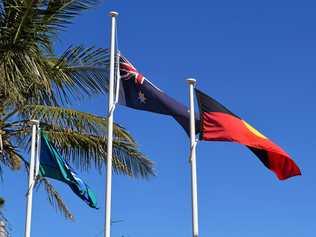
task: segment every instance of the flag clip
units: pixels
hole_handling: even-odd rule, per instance
[[[197,145],[198,141],[198,139],[195,139],[194,143],[191,145],[190,150],[189,162],[191,165],[192,161],[192,155],[193,149],[195,149]]]

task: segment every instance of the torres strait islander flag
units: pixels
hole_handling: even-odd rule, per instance
[[[239,143],[247,146],[260,160],[267,168],[273,171],[280,180],[283,180],[293,176],[301,175],[300,169],[290,157],[287,153],[258,131],[245,121],[230,111],[218,102],[197,89],[195,89],[200,111],[200,117],[201,121],[200,126],[200,140],[213,141],[226,141]]]
[[[189,134],[190,128],[190,116],[188,108],[182,104],[178,102],[166,94],[148,80],[140,73],[136,69],[126,58],[121,55],[120,58],[120,77],[121,77],[119,97],[119,103],[128,107],[135,108],[133,109],[148,111],[152,112],[171,116],[183,127],[187,134]],[[199,121],[197,119],[196,123],[198,128]]]

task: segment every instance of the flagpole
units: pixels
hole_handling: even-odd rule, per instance
[[[31,229],[32,206],[33,193],[34,183],[34,173],[36,154],[36,149],[37,133],[39,124],[39,120],[31,120],[32,128],[32,135],[31,150],[31,154],[29,172],[29,178],[27,196],[27,206],[26,213],[25,232],[25,237],[30,237]]]
[[[194,100],[194,89],[196,81],[195,79],[189,78],[187,81],[189,85],[190,110],[190,154],[191,172],[191,176],[192,208],[192,225],[193,237],[198,237],[198,209],[197,190],[197,182],[196,161],[196,146],[195,125],[195,121]]]
[[[112,153],[113,131],[113,124],[114,102],[114,88],[115,66],[115,50],[116,22],[116,18],[119,14],[117,12],[111,11],[109,14],[111,18],[111,30],[110,53],[110,67],[109,84],[108,107],[108,123],[107,140],[108,138],[107,145],[107,160],[106,183],[106,198],[105,209],[106,207],[105,214],[105,237],[110,237],[111,217],[111,203],[112,181]]]
[[[38,123],[37,132],[37,142],[36,151],[35,168],[35,176],[34,174],[35,179],[36,179],[39,173],[40,161],[40,157],[41,141],[41,132],[40,123]]]

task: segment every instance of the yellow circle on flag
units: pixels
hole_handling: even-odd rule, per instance
[[[242,120],[243,122],[250,131],[257,136],[263,138],[263,139],[267,139],[267,137],[266,137],[261,133],[245,121],[243,120]]]

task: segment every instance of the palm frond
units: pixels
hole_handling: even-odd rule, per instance
[[[93,48],[95,47],[85,48],[82,46],[78,46],[74,47],[70,47],[57,59],[52,58],[49,62],[52,67],[50,75],[55,84],[59,94],[66,98],[72,95],[77,100],[82,98],[85,95],[94,95],[106,92],[108,80],[108,71],[106,65],[108,58],[108,51],[100,48]]]
[[[64,216],[67,219],[73,220],[74,218],[73,214],[70,211],[62,199],[60,195],[55,189],[51,183],[45,178],[43,177],[39,177],[38,179],[38,183],[37,185],[43,184],[46,191],[48,195],[48,199],[50,203],[54,208],[59,210]]]
[[[65,28],[68,24],[72,23],[72,19],[83,11],[89,9],[98,5],[100,1],[92,0],[65,0],[61,1],[57,0],[47,1],[43,4],[39,5],[39,8],[42,9],[43,20],[42,23],[48,26],[49,30],[61,30]]]
[[[0,212],[0,222],[3,222],[1,223],[0,224],[2,225],[1,227],[0,234],[3,236],[7,237],[11,237],[12,235],[11,236],[12,228],[11,229],[10,224],[8,220],[5,216],[3,212],[2,211],[1,209]]]
[[[32,0],[25,0],[23,1],[24,5],[24,9],[22,18],[18,25],[17,30],[14,37],[13,42],[14,43],[16,42],[22,32],[22,31],[26,28],[22,26],[28,22],[32,20],[30,18],[32,17],[33,7]]]
[[[8,50],[28,48],[37,48],[37,46],[43,49],[50,49],[51,52],[52,44],[52,40],[51,36],[47,31],[47,27],[42,21],[42,16],[38,7],[35,1],[31,0],[2,0],[3,5],[3,9],[1,13],[2,17],[0,21],[0,31],[1,37],[0,42],[2,50]],[[4,48],[3,45],[12,46],[9,48]],[[46,1],[37,1],[42,3]]]
[[[102,93],[106,91],[106,79],[107,75],[106,70],[105,63],[107,59],[107,51],[102,49],[92,48],[85,48],[81,46],[73,47],[68,48],[59,58],[52,51],[53,39],[50,35],[48,22],[54,22],[54,19],[64,18],[71,19],[82,11],[95,5],[97,1],[91,0],[40,1],[24,0],[3,0],[3,6],[0,10],[0,95],[10,99],[13,103],[21,105],[27,103],[38,103],[52,105],[57,105],[57,101],[64,101],[69,102],[69,97],[82,98],[82,95],[93,95]]]
[[[0,208],[2,208],[5,202],[5,201],[1,196],[0,198]]]
[[[4,135],[2,139],[3,145],[3,150],[1,155],[0,153],[0,159],[1,163],[13,170],[18,170],[21,166],[21,157],[22,157],[19,153],[16,146],[13,145],[8,136]],[[0,168],[0,176],[2,176],[2,171]]]
[[[73,131],[53,128],[48,126],[45,129],[51,142],[53,142],[60,150],[64,157],[80,168],[86,170],[94,166],[101,170],[106,163],[106,153],[107,141],[106,137],[84,134]],[[113,142],[113,172],[126,175],[133,177],[147,178],[154,175],[153,166],[152,162],[146,158],[143,154],[138,151],[136,147],[125,141],[115,140]]]
[[[78,167],[84,170],[90,169],[92,167],[96,167],[101,170],[106,162],[107,132],[107,120],[100,117],[74,110],[57,107],[37,105],[29,105],[19,112],[26,118],[35,118],[40,120],[42,129],[48,133],[49,138],[61,151],[64,156]],[[114,125],[113,158],[113,162],[114,172],[131,176],[145,178],[154,175],[153,166],[152,162],[145,157],[142,153],[138,151],[138,146],[126,130],[118,125]],[[30,131],[23,128],[19,135],[21,137],[29,135]],[[25,141],[21,143],[27,144]]]
[[[107,51],[102,49],[90,48],[79,47],[72,47],[67,50],[58,58],[51,57],[44,59],[39,54],[36,49],[27,48],[19,49],[15,52],[9,51],[0,52],[0,69],[1,73],[0,88],[0,94],[7,98],[10,98],[13,103],[23,105],[29,103],[33,104],[58,105],[57,101],[69,103],[73,100],[81,100],[86,96],[90,96],[98,94],[102,94],[107,91],[108,77],[106,64],[107,56]]]
[[[39,52],[33,52],[29,47],[24,49],[17,49],[17,51],[5,51],[0,54],[0,68],[3,72],[3,76],[0,81],[1,91],[2,96],[10,100],[14,104],[18,106],[26,103],[57,104],[52,81],[50,80],[49,67],[45,61],[39,56]],[[7,48],[11,46],[3,46]]]
[[[29,149],[30,129],[24,121],[33,118],[39,119],[43,122],[42,127],[48,134],[50,139],[61,151],[64,156],[83,169],[88,169],[93,165],[101,169],[106,164],[107,120],[100,117],[73,110],[55,107],[63,103],[76,101],[84,96],[90,96],[107,92],[108,86],[108,74],[109,54],[108,50],[78,46],[68,48],[60,57],[56,55],[53,49],[54,41],[58,35],[59,31],[64,29],[81,12],[97,5],[99,0],[1,0],[0,5],[0,92],[1,132],[5,132],[3,136],[3,152],[0,156],[0,175],[2,164],[14,169],[20,168],[22,158],[20,154],[23,148]],[[152,162],[139,152],[135,141],[125,129],[115,123],[114,128],[113,161],[114,172],[131,176],[145,178],[154,175]],[[57,192],[47,179],[41,178],[40,180],[48,194],[48,199],[52,205],[63,213],[66,218],[73,219],[72,215]]]
[[[76,110],[59,107],[52,106],[36,105],[25,105],[19,112],[24,118],[29,119],[31,118],[40,120],[43,123],[49,124],[52,126],[57,126],[58,128],[62,128],[89,134],[105,136],[107,129],[107,119],[89,113],[81,112]],[[132,145],[136,144],[135,140],[132,137],[124,128],[117,124],[114,124],[113,129],[115,139],[123,140],[130,143]]]

